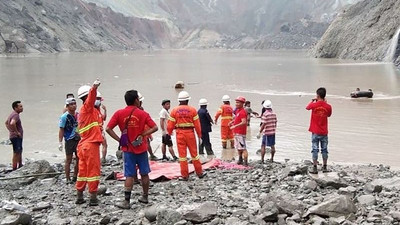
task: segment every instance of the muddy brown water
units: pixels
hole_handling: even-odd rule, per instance
[[[144,107],[159,125],[158,114],[161,108],[161,99],[172,99],[172,107],[177,105],[177,91],[173,87],[177,80],[185,81],[185,89],[192,97],[190,104],[197,107],[199,98],[206,98],[209,102],[208,109],[213,117],[221,102],[221,98],[225,93],[234,98],[241,94],[252,102],[253,111],[261,112],[261,100],[270,99],[278,118],[278,127],[276,137],[277,161],[288,159],[295,160],[310,159],[311,135],[308,131],[310,112],[304,108],[314,95],[316,89],[321,86],[326,87],[328,92],[327,100],[333,106],[333,114],[329,121],[329,142],[330,160],[342,163],[364,163],[385,164],[398,167],[400,160],[399,148],[400,108],[400,73],[390,64],[347,61],[341,60],[308,58],[306,51],[215,51],[182,50],[166,51],[141,52],[74,53],[0,56],[0,117],[4,121],[11,111],[11,102],[15,100],[23,100],[24,111],[21,115],[24,131],[24,157],[59,162],[64,159],[64,154],[58,151],[58,119],[61,114],[66,93],[71,92],[76,93],[80,85],[93,82],[98,76],[102,82],[99,89],[105,100],[109,118],[115,110],[125,106],[123,98],[124,92],[129,89],[138,89],[144,96]],[[256,137],[260,120],[252,117],[247,139],[250,158],[258,159],[256,152],[260,147],[260,141]],[[374,99],[351,99],[348,94],[357,88],[365,89],[372,88],[374,92]],[[211,141],[218,158],[222,156],[219,126],[213,126]],[[0,163],[9,163],[12,155],[11,145],[0,145]],[[157,156],[161,157],[161,132],[156,132],[152,144]],[[117,147],[117,142],[108,137],[109,153],[113,155]],[[4,126],[0,131],[0,142],[8,139],[8,133]]]

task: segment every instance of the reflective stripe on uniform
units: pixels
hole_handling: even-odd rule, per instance
[[[92,123],[91,123],[88,125],[84,127],[79,129],[79,134],[81,134],[96,126],[99,126],[99,123],[98,122],[94,122]]]
[[[171,117],[170,117],[167,119],[173,122],[176,122],[175,118]]]
[[[179,157],[179,161],[187,161],[187,158],[185,157],[181,157],[183,158]]]
[[[89,182],[98,181],[100,180],[100,176],[96,176],[92,177],[77,177],[77,181],[85,181]]]
[[[199,119],[199,116],[197,114],[194,118],[193,116],[193,120],[195,120]]]
[[[233,119],[233,117],[231,116],[223,116],[222,115],[221,120],[228,119]]]
[[[200,155],[197,155],[196,157],[192,159],[192,161],[195,160],[199,160],[200,159]]]
[[[175,127],[179,128],[194,127],[194,124],[192,123],[180,123],[175,125],[177,126]]]

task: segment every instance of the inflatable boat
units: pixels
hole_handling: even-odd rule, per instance
[[[373,93],[372,90],[367,90],[369,91],[355,91],[350,93],[351,98],[360,98],[362,97],[367,98],[371,98],[373,97]]]

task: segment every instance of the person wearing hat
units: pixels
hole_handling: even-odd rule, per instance
[[[277,125],[277,119],[276,115],[273,111],[272,108],[272,104],[270,100],[265,100],[263,103],[263,108],[267,109],[266,110],[261,117],[261,122],[262,124],[260,128],[259,133],[257,136],[259,139],[262,133],[261,155],[261,163],[264,163],[265,149],[266,145],[267,146],[271,147],[271,155],[270,162],[273,162],[274,157],[275,153],[275,133]]]
[[[148,148],[147,150],[150,156],[150,160],[153,161],[157,161],[158,159],[154,154],[152,149],[151,142],[153,139],[152,135],[149,135],[144,138],[147,142],[148,144]],[[144,98],[142,94],[139,91],[138,93],[138,97],[140,104],[139,108],[142,110],[144,110],[143,106],[143,102]],[[135,178],[135,183],[139,183],[138,179]],[[149,129],[149,128],[146,124],[145,129],[145,130]]]
[[[202,155],[204,154],[204,149],[205,147],[208,156],[214,155],[214,152],[213,152],[209,134],[212,130],[212,127],[213,121],[207,109],[208,102],[205,98],[199,100],[199,104],[200,108],[197,113],[198,113],[200,121],[202,134],[201,137],[201,144],[199,144],[199,154]]]
[[[166,155],[166,147],[168,146],[169,151],[175,162],[178,159],[175,154],[173,149],[173,145],[171,137],[167,132],[167,122],[170,116],[169,114],[170,104],[170,100],[165,98],[162,102],[162,108],[159,114],[160,118],[160,125],[162,133],[162,142],[161,147],[162,155],[163,155],[161,160],[169,160],[169,159]]]
[[[235,99],[236,105],[235,115],[234,120],[229,123],[230,129],[233,131],[235,144],[235,148],[238,152],[239,157],[238,164],[247,166],[248,164],[248,154],[246,146],[247,120],[247,113],[244,108],[244,103],[245,105],[246,100],[244,97],[240,96]]]
[[[72,183],[77,181],[78,168],[79,160],[76,149],[79,142],[80,138],[79,134],[77,133],[78,119],[78,114],[76,111],[77,107],[76,104],[76,100],[72,97],[70,97],[65,100],[65,107],[67,111],[61,115],[59,122],[59,144],[58,148],[62,153],[63,147],[62,141],[65,140],[65,152],[66,156],[65,165],[65,174],[67,183]],[[70,175],[70,166],[73,159],[73,155],[75,155],[76,159],[72,181]]]
[[[215,123],[217,126],[218,119],[221,115],[221,138],[223,150],[227,148],[227,142],[230,141],[232,149],[234,146],[234,139],[232,130],[229,127],[229,123],[232,121],[233,117],[233,109],[230,104],[230,98],[228,95],[224,95],[222,98],[223,105],[221,105],[217,112],[215,116]]]
[[[182,90],[178,95],[179,106],[175,107],[171,112],[168,122],[167,127],[167,131],[170,136],[175,128],[176,130],[176,139],[179,156],[180,167],[181,171],[181,176],[180,180],[184,181],[188,181],[189,177],[188,163],[187,158],[187,148],[188,148],[192,159],[192,163],[195,169],[196,174],[199,178],[203,178],[206,175],[203,172],[202,166],[200,160],[199,154],[198,156],[196,139],[194,131],[196,131],[198,138],[200,139],[202,134],[201,131],[201,127],[198,114],[196,109],[188,105],[189,100],[191,99],[188,92]]]
[[[78,97],[82,100],[83,104],[79,111],[78,124],[78,128],[81,139],[77,147],[77,152],[79,159],[79,170],[76,184],[77,196],[76,204],[83,204],[85,201],[83,197],[83,192],[86,188],[86,185],[88,185],[90,196],[89,206],[96,206],[100,203],[97,197],[97,192],[101,174],[100,151],[100,145],[103,141],[103,138],[100,126],[102,122],[101,114],[95,108],[95,103],[97,94],[97,90],[101,82],[97,79],[91,87],[87,85],[81,86],[78,90]]]

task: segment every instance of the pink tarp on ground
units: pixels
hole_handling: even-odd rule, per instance
[[[165,180],[176,179],[181,176],[180,170],[180,166],[178,162],[171,163],[167,162],[162,162],[150,161],[150,165],[151,171],[149,175],[151,181],[160,181]],[[202,164],[203,170],[212,168],[229,169],[237,169],[241,170],[248,169],[249,167],[238,165],[235,163],[226,162],[219,159],[213,159],[208,162]],[[189,163],[189,173],[193,173],[195,171],[193,165]],[[116,173],[119,180],[125,180],[121,173]]]
[[[158,162],[151,161],[150,164],[151,169],[151,173],[149,174],[150,178],[150,180],[159,180],[164,178],[169,179],[176,179],[180,177],[181,175],[180,170],[180,166],[178,162],[174,163]],[[208,162],[202,164],[203,170],[210,169],[210,168],[233,169],[239,169],[241,170],[249,168],[247,167],[233,163],[225,162],[219,159],[213,159]],[[195,171],[193,165],[189,163],[189,173],[193,173]]]

